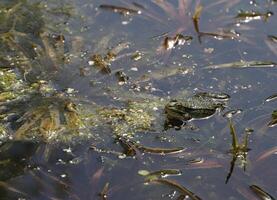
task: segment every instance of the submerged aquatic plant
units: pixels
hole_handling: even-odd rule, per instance
[[[241,159],[244,171],[246,170],[247,160],[247,153],[250,149],[248,147],[249,136],[252,131],[253,130],[245,130],[245,134],[244,141],[240,144],[238,141],[237,134],[235,130],[234,126],[231,120],[231,118],[229,121],[230,133],[232,137],[232,148],[230,151],[232,155],[232,160],[230,164],[230,169],[228,175],[227,175],[225,183],[228,183],[229,179],[230,179],[233,172],[234,167],[236,162],[238,158]]]
[[[23,1],[17,0],[7,4],[3,4],[1,8],[0,21],[1,28],[0,33],[0,60],[1,68],[13,68],[15,67],[20,70],[28,81],[32,81],[36,75],[36,81],[40,79],[49,79],[49,74],[55,73],[65,62],[65,41],[64,34],[66,34],[65,27],[58,29],[62,26],[63,16],[68,17],[68,13],[58,7],[61,5],[56,4],[56,6],[50,5],[50,1],[46,6],[44,2],[37,3],[30,1]],[[53,20],[53,18],[57,19],[56,15],[59,15],[59,20]],[[44,72],[48,71],[48,75]]]

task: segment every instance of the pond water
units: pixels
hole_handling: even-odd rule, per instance
[[[0,7],[0,163],[0,200],[21,199],[55,200],[70,199],[76,200],[91,199],[111,200],[132,199],[174,199],[233,200],[272,199],[277,198],[276,164],[277,144],[276,130],[277,118],[277,78],[277,2],[273,0],[246,1],[238,0],[229,1],[225,0],[216,1],[166,0],[77,0],[0,0]]]

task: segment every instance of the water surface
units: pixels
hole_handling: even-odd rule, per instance
[[[180,174],[159,177],[159,180],[171,180],[190,190],[202,199],[260,199],[248,186],[257,185],[272,196],[277,198],[276,181],[276,127],[270,127],[271,115],[276,108],[276,101],[265,102],[266,98],[276,93],[277,32],[276,19],[276,1],[216,1],[205,0],[196,2],[187,0],[158,1],[100,0],[65,1],[3,0],[0,2],[1,74],[4,78],[8,70],[17,80],[10,85],[1,85],[1,99],[0,195],[2,199],[186,199],[182,191],[172,185],[158,183],[145,177],[140,174],[144,170],[151,172],[167,169],[181,170]],[[226,93],[231,97],[225,109],[218,112],[210,118],[185,122],[181,128],[169,128],[165,126],[166,117],[163,106],[173,99],[185,99],[198,92]],[[248,149],[235,160],[232,151],[232,137],[230,133],[230,122],[234,126],[238,139],[242,143],[245,136],[245,128],[254,130],[249,136]],[[172,48],[165,48],[165,40],[175,38],[178,34],[193,38],[182,45],[177,44]],[[254,65],[233,67],[235,62],[255,62],[253,61],[274,63],[268,67]],[[192,18],[200,5],[204,7],[198,19],[199,31],[195,28]],[[228,110],[242,109],[241,113],[234,116],[229,120],[222,115]],[[182,152],[164,153],[159,152],[159,148],[173,149],[182,148]],[[248,12],[248,20],[238,18],[238,14]],[[3,92],[12,92],[15,96],[4,97]],[[97,64],[96,55],[100,59],[103,63]],[[227,67],[222,67],[224,63],[232,63]],[[122,71],[126,76],[118,77]],[[148,149],[155,148],[156,153]],[[268,16],[268,11],[274,14]]]

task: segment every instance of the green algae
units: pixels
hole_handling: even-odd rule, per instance
[[[16,121],[10,122],[15,129],[11,129],[6,135],[8,135],[16,140],[40,140],[48,142],[58,141],[69,142],[75,138],[89,138],[94,136],[90,129],[100,126],[104,124],[109,124],[115,135],[132,136],[138,132],[151,131],[155,120],[158,114],[157,109],[163,106],[163,102],[151,99],[137,101],[127,100],[126,107],[120,108],[113,108],[97,105],[91,102],[90,104],[86,103],[82,104],[77,97],[61,92],[57,92],[49,82],[41,80],[30,84],[25,83],[13,70],[1,70],[2,75],[0,83],[2,91],[0,94],[0,100],[6,107],[7,111],[1,113],[1,119],[4,120],[13,112],[21,117]],[[14,100],[18,103],[13,104]]]
[[[149,100],[144,102],[140,102],[132,101],[128,102],[126,108],[103,108],[99,110],[99,114],[104,120],[109,121],[110,121],[113,132],[117,135],[122,136],[132,137],[135,133],[140,132],[150,131],[153,129],[153,125],[155,118],[156,120],[155,115],[153,115],[154,112],[158,105],[157,102],[152,102]]]
[[[0,102],[3,102],[12,100],[18,98],[20,98],[30,91],[26,84],[21,80],[15,72],[14,70],[9,70],[3,69],[1,70],[0,71]]]
[[[16,140],[30,140],[39,138],[46,141],[52,141],[57,140],[66,141],[70,141],[71,134],[61,134],[61,132],[75,132],[79,129],[84,128],[83,120],[80,116],[74,103],[69,99],[61,94],[58,94],[54,88],[46,81],[41,80],[32,84],[25,83],[14,70],[1,70],[0,85],[1,90],[0,93],[0,103],[6,108],[1,113],[1,118],[2,124],[0,134],[2,140],[9,138],[13,138]],[[15,114],[21,116],[17,121],[10,121],[7,119],[11,114]],[[5,127],[9,122],[18,129],[11,128],[8,132]]]

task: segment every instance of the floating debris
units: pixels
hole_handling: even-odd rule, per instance
[[[110,74],[111,72],[110,66],[109,68],[110,63],[105,60],[101,55],[96,54],[92,56],[91,59],[91,64],[97,67],[102,73],[106,74]]]
[[[250,12],[246,11],[241,11],[235,18],[238,22],[242,22],[246,23],[256,20],[262,20],[262,19],[266,21],[275,13],[269,11],[265,13],[261,13],[253,11]]]
[[[105,55],[95,54],[91,55],[89,62],[88,61],[89,65],[90,65],[94,66],[100,70],[100,72],[104,73],[105,74],[110,74],[111,72],[111,71],[110,67],[112,62],[116,60],[117,57],[118,59],[118,54],[125,49],[129,48],[129,42],[122,42],[124,43],[120,43],[107,52]]]
[[[150,180],[149,183],[159,183],[167,185],[172,187],[185,195],[189,196],[192,200],[200,200],[202,199],[195,194],[189,190],[187,188],[172,180],[164,179],[152,179],[154,180]]]
[[[138,149],[142,150],[144,152],[158,154],[163,154],[161,155],[168,154],[172,154],[179,153],[185,150],[186,149],[182,147],[172,148],[157,148],[142,146],[143,145],[139,146],[138,145]]]
[[[104,186],[100,194],[99,195],[101,200],[107,200],[108,198],[107,199],[108,195],[107,195],[109,188],[109,182],[107,182]]]
[[[269,68],[276,67],[277,65],[277,63],[269,61],[237,61],[239,62],[223,63],[225,64],[212,65],[204,67],[203,69],[217,69],[234,68]]]
[[[269,35],[265,41],[266,44],[273,53],[277,56],[277,36]]]
[[[252,191],[262,200],[275,200],[275,198],[258,186],[256,185],[252,185],[250,186],[249,186]]]
[[[223,114],[223,117],[228,118],[229,118],[229,119],[238,114],[242,113],[242,109],[235,109],[237,110],[232,110],[228,111]]]
[[[136,152],[136,149],[146,153],[161,154],[161,155],[168,154],[172,154],[179,153],[185,150],[186,149],[182,147],[172,148],[165,148],[147,147],[142,145],[128,139],[122,137],[118,137],[118,139],[121,143],[122,144],[126,147],[126,145],[129,149],[128,152],[130,151],[134,153]]]
[[[184,167],[187,169],[208,169],[221,168],[223,167],[219,162],[211,160],[206,160],[203,158],[197,158],[195,159],[194,159],[188,162],[188,164]]]
[[[169,50],[175,48],[177,46],[184,45],[185,43],[189,43],[193,39],[192,36],[184,36],[181,34],[176,34],[175,37],[172,38],[167,36],[168,37],[165,37],[163,44],[163,46],[165,50]]]
[[[274,127],[277,123],[277,110],[274,110],[271,115],[271,120],[268,124],[269,127]]]
[[[205,159],[200,157],[196,158],[193,159],[188,161],[189,166],[191,164],[201,164],[205,162]]]
[[[140,170],[139,169],[138,174],[144,176],[148,182],[149,181],[150,181],[154,179],[163,178],[170,176],[178,176],[182,174],[182,171],[177,169],[162,169],[164,170],[153,171],[155,172],[150,172],[146,170]]]
[[[110,5],[103,4],[98,7],[101,9],[106,10],[121,14],[122,15],[127,16],[133,14],[141,14],[141,11],[139,10],[134,9],[130,8],[122,7],[120,6]]]
[[[129,79],[129,78],[125,73],[121,71],[117,71],[115,74],[115,76],[116,76],[118,80],[118,84],[121,85],[126,84]]]
[[[137,61],[141,59],[143,54],[142,53],[137,51],[137,52],[134,53],[131,58],[132,60]]]
[[[208,36],[213,37],[213,38],[218,40],[229,39],[233,39],[231,40],[237,39],[239,38],[239,34],[235,32],[231,31],[222,31],[220,32],[199,32],[199,37]]]
[[[265,99],[265,102],[269,102],[274,101],[277,99],[277,93],[272,95],[271,95]]]

